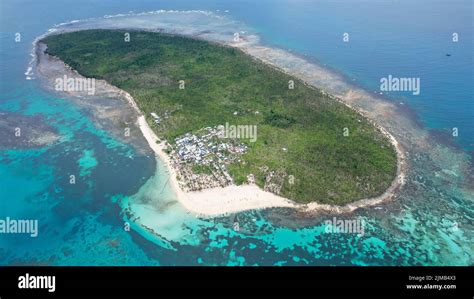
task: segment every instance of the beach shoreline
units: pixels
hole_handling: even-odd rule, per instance
[[[134,111],[137,117],[136,124],[145,139],[157,158],[165,164],[170,177],[169,181],[178,201],[188,210],[198,215],[211,217],[258,209],[277,208],[292,208],[304,213],[328,212],[333,213],[349,213],[359,208],[377,205],[390,200],[395,196],[398,189],[404,184],[406,167],[403,150],[393,135],[366,115],[363,111],[353,107],[336,96],[327,93],[331,98],[352,109],[370,121],[381,133],[385,135],[394,147],[397,154],[397,173],[389,188],[382,194],[376,197],[363,199],[341,206],[325,204],[314,202],[306,204],[301,204],[261,189],[255,185],[233,185],[196,191],[185,192],[179,185],[178,176],[169,156],[165,151],[166,144],[159,139],[148,124],[145,117],[139,108],[136,102],[130,94],[110,84],[104,80],[96,80],[101,87],[125,100]],[[316,88],[301,78],[289,73],[270,62],[255,56],[243,46],[236,44],[234,46],[253,58],[296,78],[302,80],[309,86]],[[55,63],[62,64],[65,71],[79,77],[83,77],[57,57]],[[37,55],[50,56],[44,52],[46,47],[38,47]],[[38,65],[43,60],[38,58]]]

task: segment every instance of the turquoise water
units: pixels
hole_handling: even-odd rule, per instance
[[[158,4],[154,1],[99,1],[2,1],[0,5],[1,20],[0,111],[17,113],[28,116],[42,115],[60,136],[60,140],[49,146],[30,148],[0,148],[0,218],[38,219],[40,232],[37,238],[20,235],[0,235],[0,264],[103,265],[428,265],[467,265],[473,263],[472,238],[474,211],[472,187],[466,187],[466,164],[474,135],[472,83],[472,3],[468,1],[433,2],[423,1],[358,1],[356,7],[348,1],[262,1],[257,4],[252,1],[180,1],[164,1]],[[164,167],[147,153],[140,153],[99,128],[88,116],[88,112],[63,98],[46,91],[38,80],[26,80],[24,74],[29,64],[33,40],[57,23],[121,13],[148,11],[159,9],[187,10],[192,9],[211,11],[228,19],[221,26],[244,26],[259,34],[264,44],[289,50],[343,73],[347,79],[372,91],[378,88],[379,79],[389,74],[422,78],[422,93],[417,97],[406,94],[389,94],[389,101],[404,102],[408,109],[427,130],[437,129],[441,132],[432,135],[461,149],[456,151],[440,145],[430,157],[436,157],[436,168],[427,162],[424,155],[412,157],[413,171],[410,182],[396,201],[376,209],[363,209],[340,218],[363,219],[366,225],[364,237],[353,234],[326,234],[323,222],[327,217],[297,218],[292,211],[281,209],[248,212],[210,219],[200,218],[182,208],[174,199]],[[454,44],[445,41],[453,31],[459,32],[462,43]],[[168,17],[177,21],[194,18],[194,14],[177,13]],[[350,44],[340,44],[341,32],[351,32]],[[460,133],[458,139],[442,134],[457,126]],[[22,42],[14,43],[15,32],[22,32]],[[232,229],[235,221],[241,223],[239,232]],[[75,184],[70,184],[70,175],[75,175]],[[196,17],[193,21],[201,23],[204,19]],[[447,17],[454,12],[458,17]]]

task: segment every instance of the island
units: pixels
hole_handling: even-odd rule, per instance
[[[396,142],[391,135],[355,110],[321,90],[317,89],[273,66],[267,64],[247,54],[238,48],[191,37],[159,32],[115,30],[84,30],[47,36],[39,42],[48,45],[44,53],[58,58],[85,78],[95,78],[118,88],[140,116],[137,121],[150,146],[168,166],[178,197],[187,208],[202,214],[214,215],[254,208],[279,207],[296,207],[324,205],[337,208],[364,200],[381,197],[389,189],[393,190],[399,170]]]

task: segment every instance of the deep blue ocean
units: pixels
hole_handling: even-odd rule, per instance
[[[128,145],[116,140],[88,119],[84,110],[42,88],[37,80],[26,80],[25,73],[31,59],[32,41],[56,24],[79,19],[94,18],[123,13],[161,10],[203,10],[225,15],[246,25],[259,34],[263,44],[288,50],[343,74],[350,81],[372,92],[379,92],[380,78],[390,75],[401,77],[419,77],[421,82],[420,95],[416,96],[408,92],[385,94],[388,100],[404,103],[412,117],[435,136],[470,156],[474,149],[473,4],[471,0],[438,1],[422,0],[377,1],[347,0],[330,1],[282,0],[243,1],[189,0],[183,1],[115,0],[0,0],[0,111],[12,115],[37,116],[61,135],[61,141],[51,146],[31,149],[0,148],[0,218],[39,219],[41,234],[36,238],[19,235],[0,235],[0,265],[24,264],[79,265],[299,265],[402,265],[473,264],[472,232],[462,230],[449,235],[439,229],[439,223],[456,219],[471,225],[474,218],[472,193],[452,192],[453,218],[443,219],[446,209],[428,213],[426,205],[404,205],[404,212],[393,216],[394,224],[387,224],[382,217],[362,213],[372,233],[365,236],[325,235],[323,226],[313,224],[292,226],[278,221],[277,213],[262,211],[241,213],[238,219],[248,219],[250,224],[238,233],[232,230],[233,217],[202,219],[181,211],[182,219],[168,213],[160,219],[164,234],[156,236],[134,227],[129,232],[123,229],[123,206],[134,198],[150,196],[147,184],[163,184],[165,174],[150,156],[138,154]],[[70,172],[82,173],[72,191],[66,181]],[[342,43],[343,33],[349,33],[350,42]],[[456,138],[450,134],[455,126],[460,134]],[[15,33],[21,33],[21,42],[15,42]],[[452,42],[453,33],[458,33],[459,42]]]

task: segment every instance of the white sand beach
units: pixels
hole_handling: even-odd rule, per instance
[[[212,188],[201,191],[184,192],[179,186],[175,169],[173,168],[169,157],[164,151],[164,144],[159,142],[158,138],[149,126],[142,114],[138,119],[138,124],[140,129],[150,146],[157,156],[166,166],[170,174],[170,179],[169,181],[177,196],[178,201],[187,209],[200,215],[211,216],[215,216],[248,210],[275,207],[286,207],[293,208],[298,206],[289,200],[269,192],[263,191],[259,187],[251,185],[245,185],[239,186],[233,185],[222,188]],[[133,100],[129,94],[127,98]],[[136,106],[133,102],[132,106]]]

